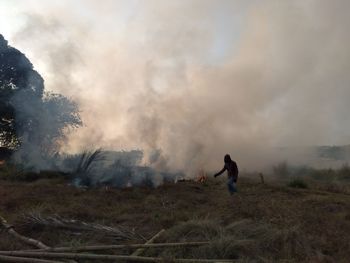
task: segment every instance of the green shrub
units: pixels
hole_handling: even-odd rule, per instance
[[[308,187],[307,183],[303,180],[299,178],[295,179],[294,179],[290,181],[287,185],[288,187],[299,188],[304,188],[302,189],[308,188]]]

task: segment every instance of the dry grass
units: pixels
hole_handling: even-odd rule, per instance
[[[294,260],[301,261],[314,255],[304,234],[297,229],[293,228],[286,230],[280,230],[274,225],[246,219],[242,219],[234,222],[226,226],[221,225],[214,221],[210,220],[192,220],[187,222],[181,223],[167,231],[160,241],[165,242],[183,241],[204,240],[210,240],[211,244],[197,248],[169,249],[160,251],[154,250],[147,253],[154,256],[159,254],[164,257],[206,258],[239,259],[249,260],[254,262],[265,259],[274,261],[285,260]]]
[[[28,183],[0,181],[0,213],[14,224],[20,233],[38,239],[51,246],[116,243],[110,237],[79,233],[74,233],[42,227],[32,228],[22,224],[22,214],[35,211],[45,215],[57,214],[62,217],[110,225],[133,228],[145,238],[149,238],[163,228],[169,229],[158,241],[187,241],[212,240],[208,246],[186,249],[146,250],[147,255],[162,255],[167,257],[234,258],[241,262],[347,262],[350,257],[350,196],[341,192],[330,192],[317,187],[305,189],[293,188],[271,184],[268,179],[265,185],[243,178],[239,182],[239,192],[232,200],[226,190],[224,178],[220,180],[209,180],[205,185],[193,182],[184,182],[164,185],[156,189],[145,188],[111,189],[107,190],[103,188],[86,190],[68,186],[65,181],[49,179]],[[0,249],[25,248],[1,232],[0,241]],[[145,242],[141,238],[129,242]]]

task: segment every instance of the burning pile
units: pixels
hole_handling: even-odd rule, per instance
[[[200,169],[198,173],[198,175],[196,179],[196,181],[200,183],[204,183],[208,180],[208,176],[204,170],[202,169]]]
[[[202,169],[200,169],[197,173],[197,175],[193,178],[183,177],[177,178],[179,179],[175,182],[192,182],[201,183],[203,184],[207,182],[208,178],[208,176],[206,172]]]
[[[81,154],[62,157],[59,158],[58,165],[65,172],[72,174],[72,184],[79,187],[93,187],[108,186],[120,188],[123,188],[135,186],[141,186],[156,187],[166,182],[175,182],[184,175],[180,172],[159,171],[149,166],[142,165],[143,153],[142,151],[105,151],[97,150],[92,152],[87,151]]]

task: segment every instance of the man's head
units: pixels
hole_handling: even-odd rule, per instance
[[[231,158],[229,154],[226,154],[224,158],[224,162],[227,163],[231,162]]]

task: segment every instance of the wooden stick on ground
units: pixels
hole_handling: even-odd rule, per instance
[[[147,245],[153,243],[164,231],[165,233],[165,229],[163,229],[160,231],[149,240],[144,244]],[[140,248],[138,249],[131,254],[131,256],[138,256],[142,254],[145,249],[145,248],[140,247],[142,248]]]
[[[138,234],[132,231],[127,228],[120,226],[108,226],[95,223],[89,223],[82,221],[63,218],[57,215],[53,216],[43,216],[39,213],[30,213],[25,216],[25,222],[30,226],[44,226],[50,228],[56,228],[63,229],[75,232],[75,231],[97,233],[109,236],[116,240],[131,240],[135,238]]]
[[[133,248],[157,248],[176,247],[180,247],[199,246],[208,244],[211,242],[183,242],[181,243],[161,243],[137,244],[115,245],[95,245],[87,246],[65,247],[59,247],[46,249],[28,250],[22,250],[20,251],[27,252],[41,252],[39,251],[48,252],[76,252],[91,251],[112,250],[116,249]]]
[[[68,253],[63,253],[41,252],[31,252],[9,251],[0,251],[0,255],[16,256],[31,257],[38,258],[36,257],[47,258],[73,259],[77,260],[79,259],[100,260],[119,261],[123,260],[137,262],[153,262],[162,263],[166,262],[179,263],[214,263],[218,262],[223,263],[233,263],[233,260],[211,259],[172,259],[152,257],[131,256],[125,255],[117,255],[95,254],[90,254]]]
[[[7,232],[17,239],[28,245],[38,247],[36,248],[45,249],[50,249],[50,247],[44,244],[40,241],[30,238],[24,236],[19,234],[19,233],[14,230],[13,226],[9,224],[6,220],[6,219],[1,216],[0,217],[0,226],[1,226],[8,231]],[[70,260],[67,262],[72,263],[77,263],[73,260]]]
[[[48,249],[49,247],[37,240],[23,236],[18,233],[14,230],[13,226],[9,224],[8,223],[1,215],[0,217],[0,223],[3,228],[7,230],[7,232],[13,236],[17,239],[27,244],[27,245],[34,246],[38,248],[44,249]]]
[[[0,262],[15,262],[20,263],[18,262],[31,263],[63,263],[60,261],[46,260],[31,258],[20,257],[6,256],[0,255]]]
[[[262,173],[259,173],[260,178],[261,182],[261,184],[265,184],[264,177]]]

